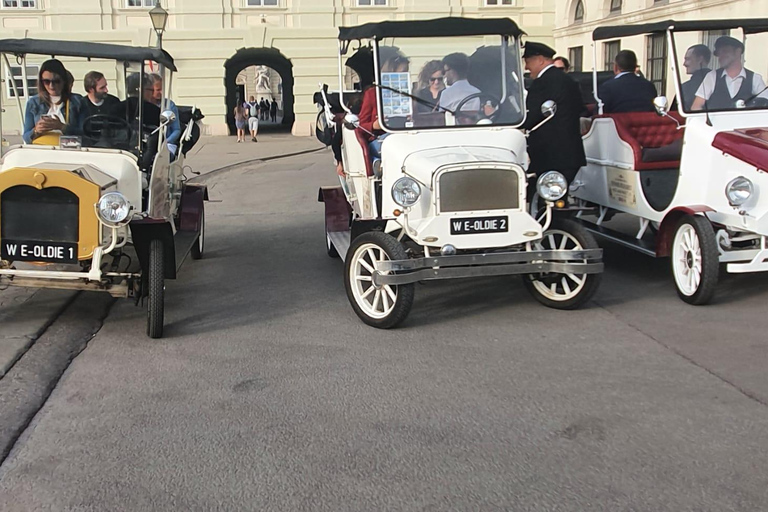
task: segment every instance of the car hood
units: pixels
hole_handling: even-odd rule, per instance
[[[753,166],[762,171],[768,171],[768,128],[749,128],[718,133],[714,139],[712,145],[716,148],[727,154],[739,159]]]

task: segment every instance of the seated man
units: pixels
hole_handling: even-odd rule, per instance
[[[706,76],[711,71],[709,64],[711,57],[711,51],[705,44],[698,44],[690,47],[685,54],[683,65],[686,71],[686,74],[692,77],[681,85],[681,89],[683,101],[683,106],[685,111],[690,111],[694,101],[697,92]]]
[[[452,112],[456,110],[463,101],[470,96],[481,92],[479,89],[470,84],[467,79],[469,72],[470,62],[466,54],[460,53],[453,53],[448,55],[443,59],[444,73],[447,85],[440,97],[439,108],[445,110]],[[480,108],[480,98],[474,98],[463,105],[461,110],[477,112]]]
[[[598,95],[603,103],[603,113],[650,112],[654,111],[653,100],[658,94],[654,85],[649,81],[635,74],[635,70],[637,66],[637,56],[630,50],[621,50],[616,56],[614,63],[614,78],[604,83],[598,90]]]
[[[696,93],[692,106],[692,110],[734,108],[738,100],[746,101],[758,96],[768,98],[765,82],[759,74],[745,68],[742,63],[743,59],[744,46],[742,42],[730,36],[721,36],[715,43],[714,55],[718,57],[720,68],[707,73]]]
[[[181,137],[181,128],[178,109],[173,100],[167,99],[167,108],[173,112],[176,119],[167,125],[166,142],[167,143],[172,155],[176,154],[178,149],[179,141]],[[161,74],[154,73],[149,75],[149,80],[152,86],[153,90],[152,102],[160,108],[162,108],[161,103],[163,99],[163,78]]]
[[[121,102],[118,98],[109,94],[108,85],[107,81],[104,75],[97,71],[91,71],[84,76],[84,89],[87,94],[84,103],[85,116],[104,115],[109,114]]]

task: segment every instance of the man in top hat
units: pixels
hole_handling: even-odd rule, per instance
[[[616,113],[654,111],[653,99],[658,95],[655,86],[649,81],[635,73],[637,66],[637,58],[635,53],[630,50],[623,50],[618,52],[614,60],[614,77],[602,84],[598,90],[598,95],[603,104],[603,113]]]
[[[718,58],[719,68],[707,74],[697,92],[691,110],[735,108],[736,102],[740,100],[747,101],[758,96],[768,98],[764,81],[760,75],[743,67],[744,44],[736,38],[728,36],[722,36],[716,40],[714,55]]]
[[[545,119],[540,109],[545,101],[550,100],[556,102],[556,112],[551,120],[529,134],[528,141],[528,152],[530,159],[529,171],[536,173],[537,177],[550,170],[556,170],[562,173],[569,182],[574,179],[579,169],[586,164],[585,154],[580,131],[580,114],[583,109],[582,98],[578,84],[561,69],[554,66],[555,50],[541,43],[527,42],[523,56],[526,70],[530,71],[533,81],[528,91],[526,102],[527,116],[523,128],[530,130]]]

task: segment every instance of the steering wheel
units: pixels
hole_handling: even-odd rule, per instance
[[[768,107],[768,98],[760,97],[756,97],[747,103],[746,108],[764,108]]]
[[[105,114],[97,114],[88,117],[84,120],[82,129],[84,136],[93,141],[95,146],[123,149],[131,149],[131,141],[134,139],[134,131],[131,125],[127,120],[117,116]]]
[[[468,119],[468,122],[459,122],[459,124],[472,124],[480,120],[487,119],[494,123],[500,112],[500,100],[493,95],[482,92],[478,92],[465,97],[457,106],[454,110],[457,121],[461,118]],[[480,102],[480,108],[476,111],[471,110],[465,111],[462,110],[465,105],[476,99]],[[492,108],[492,112],[488,111]]]

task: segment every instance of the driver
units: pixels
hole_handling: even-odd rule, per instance
[[[84,105],[85,115],[89,116],[110,114],[120,102],[118,98],[109,94],[108,85],[106,78],[100,71],[91,71],[85,75],[83,83],[86,94]]]
[[[691,110],[734,108],[737,101],[741,100],[746,102],[756,97],[768,98],[765,82],[759,74],[747,69],[743,65],[744,44],[736,38],[728,36],[722,36],[716,40],[714,55],[718,58],[719,68],[708,73],[699,87]]]
[[[60,61],[56,59],[51,59],[46,61],[41,65],[38,76],[39,91],[37,95],[30,97],[27,103],[24,120],[23,141],[28,144],[58,145],[60,134],[73,135],[80,134],[82,119],[82,97],[71,93],[71,84],[68,78],[68,72]]]
[[[479,89],[470,84],[467,78],[469,72],[470,62],[468,56],[463,53],[452,53],[443,58],[443,63],[444,73],[447,86],[443,91],[440,97],[439,107],[444,110],[455,111],[460,104],[467,98],[475,94],[482,93]],[[476,112],[480,110],[480,98],[473,98],[465,103],[462,107],[461,111],[472,111]]]

